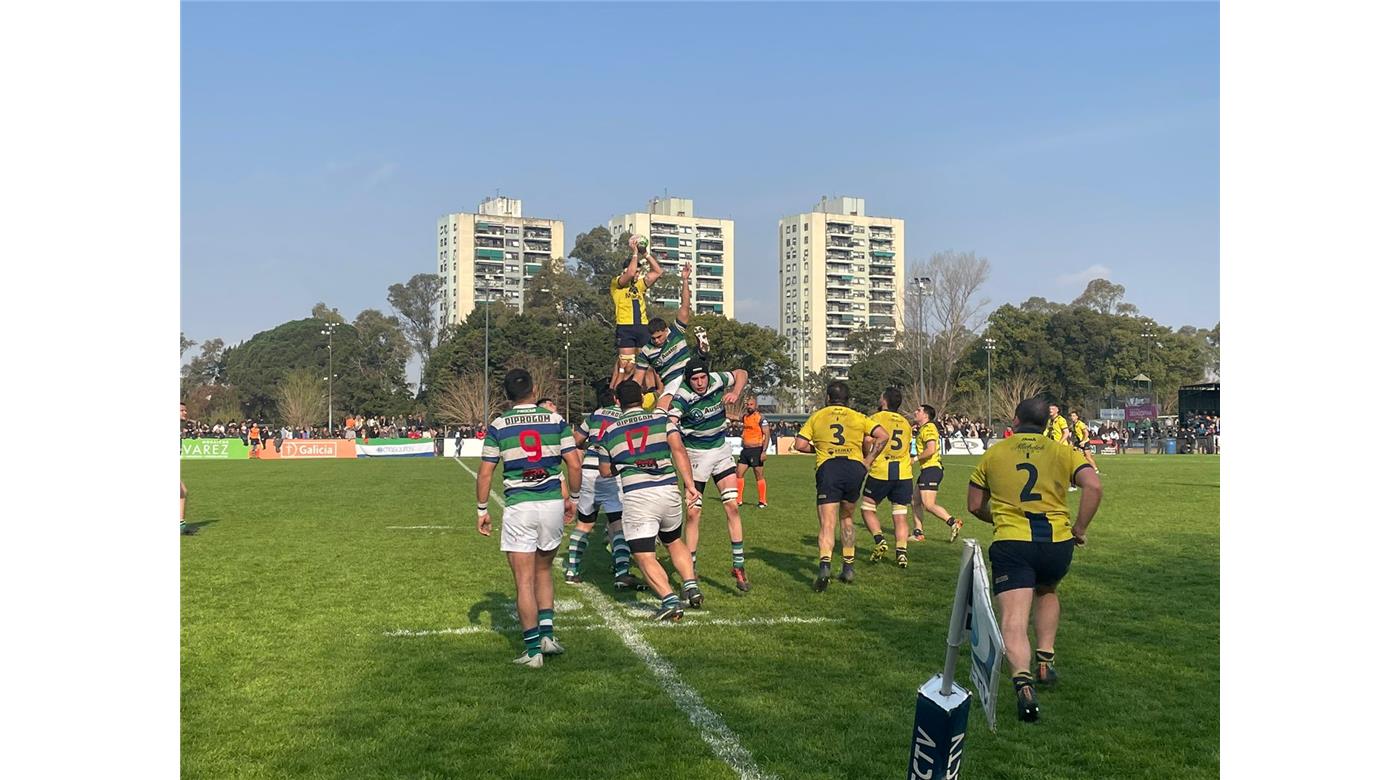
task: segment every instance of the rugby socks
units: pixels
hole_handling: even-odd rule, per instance
[[[661,604],[662,608],[669,608],[678,607],[680,602],[678,596],[673,592],[661,599]]]
[[[876,533],[872,535],[876,546],[881,545],[885,543],[885,538],[882,533]]]
[[[576,528],[569,535],[569,546],[567,552],[566,573],[575,574],[579,572],[584,554],[589,542],[588,534]]]
[[[541,651],[541,639],[540,626],[523,630],[523,634],[527,655],[531,657],[539,655]]]
[[[744,570],[745,559],[742,540],[737,541],[731,541],[731,548],[733,563],[733,567],[740,570]]]
[[[896,551],[896,559],[905,558],[907,557],[907,546],[896,546],[895,553]]]
[[[698,589],[698,580],[694,579],[687,579],[682,581],[682,592],[692,589]]]
[[[630,547],[622,533],[618,531],[612,538],[612,553],[614,564],[614,577],[619,577],[628,573],[630,569],[631,552]]]
[[[1052,650],[1046,650],[1036,649],[1035,654],[1036,663],[1054,664],[1055,652]]]
[[[847,547],[843,545],[842,552],[842,556],[843,564],[848,565],[854,565],[856,549],[854,546]]]
[[[1012,680],[1015,692],[1019,694],[1022,689],[1027,687],[1034,688],[1034,676],[1028,671],[1018,671],[1013,676]]]
[[[766,503],[766,496],[767,490],[766,479],[758,479],[757,481],[758,497],[759,503]]]
[[[538,614],[539,624],[538,629],[540,638],[553,638],[553,625],[554,611],[551,607],[550,609],[539,609]]]
[[[742,504],[745,485],[745,481],[740,479],[737,483],[737,503]]]

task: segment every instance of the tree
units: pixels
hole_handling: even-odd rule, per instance
[[[691,318],[692,327],[704,327],[711,343],[710,364],[714,371],[742,369],[748,372],[750,389],[755,393],[767,393],[782,385],[793,383],[794,367],[786,352],[786,339],[773,328],[729,319],[716,314],[697,314]]]
[[[197,344],[196,340],[188,339],[182,331],[180,334],[180,355],[183,360],[184,353]]]
[[[585,282],[594,283],[611,279],[621,272],[631,255],[629,244],[631,234],[625,232],[614,238],[606,227],[600,225],[576,236],[575,246],[568,256],[577,261],[577,266]]]
[[[199,354],[182,367],[181,392],[185,396],[194,388],[207,385],[219,385],[225,376],[226,351],[223,339],[208,339],[201,345]],[[182,336],[182,346],[186,344]]]
[[[992,398],[993,406],[992,412],[1008,422],[1013,419],[1017,405],[1023,400],[1039,396],[1046,391],[1044,382],[1034,374],[1018,369],[993,384]]]
[[[454,425],[472,425],[483,424],[487,421],[490,410],[501,408],[505,402],[497,383],[484,383],[483,375],[479,372],[454,376],[442,382],[433,396],[432,409],[436,419]],[[490,398],[485,402],[489,405],[483,409],[483,399],[489,392]]]
[[[933,363],[929,399],[937,407],[946,406],[951,399],[957,379],[957,365],[972,344],[986,320],[984,310],[988,304],[988,299],[976,297],[990,274],[990,262],[972,252],[943,251],[935,254],[924,267],[912,269],[912,275],[930,278],[929,291],[924,295],[932,322],[936,329],[929,347]]]
[[[907,370],[907,358],[896,354],[897,350],[887,350],[856,361],[849,368],[847,381],[851,392],[851,406],[868,413],[877,410],[880,396],[887,387],[898,387],[906,391],[905,409],[911,409],[921,403],[914,392],[908,392],[909,388],[916,387],[917,383],[913,372]]]
[[[1049,301],[1043,297],[1037,296],[1033,296],[1020,304],[1020,308],[1027,311],[1039,313],[1052,313],[1066,308],[1066,305],[1057,302]]]
[[[330,308],[323,302],[319,302],[313,306],[311,313],[311,317],[322,322],[329,322],[344,323],[346,319],[339,313],[338,308]]]
[[[1123,285],[1115,284],[1106,279],[1099,278],[1090,281],[1081,295],[1072,302],[1070,306],[1090,308],[1102,314],[1111,314],[1116,311],[1125,294],[1125,289]]]
[[[327,411],[325,390],[326,384],[317,373],[307,369],[297,369],[288,373],[279,384],[277,390],[277,406],[278,418],[284,423],[297,427],[313,427]]]
[[[182,396],[190,419],[212,423],[244,418],[239,401],[237,388],[231,385],[199,385],[189,387]]]
[[[398,323],[404,337],[421,359],[419,385],[423,380],[423,371],[434,344],[437,333],[438,305],[442,291],[442,282],[436,274],[422,273],[413,275],[406,284],[393,284],[388,289],[388,301],[398,315]]]

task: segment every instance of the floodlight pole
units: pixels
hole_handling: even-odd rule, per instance
[[[328,336],[328,362],[329,366],[327,374],[328,389],[327,400],[328,407],[327,412],[327,436],[331,437],[333,433],[333,381],[334,377],[333,364],[333,337],[334,329],[341,323],[333,321],[327,321],[321,333]]]
[[[986,425],[990,432],[992,428],[992,381],[993,359],[996,342],[994,338],[984,338],[984,346],[987,352],[987,412]]]

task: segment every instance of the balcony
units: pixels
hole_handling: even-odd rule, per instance
[[[482,237],[477,239],[475,243],[478,247],[501,248],[504,246],[504,239],[487,237]]]
[[[889,276],[891,277],[895,275],[895,269],[894,265],[875,264],[872,263],[869,267],[871,276]]]
[[[492,249],[478,248],[476,251],[476,260],[479,262],[483,261],[488,262],[502,262],[504,259],[504,251],[499,249]]]
[[[486,235],[489,236],[503,236],[505,232],[504,226],[486,223],[477,223],[474,229],[475,235],[480,236]]]
[[[723,277],[723,265],[717,265],[707,264],[701,263],[697,263],[696,268],[698,274],[704,276],[719,277]]]
[[[701,303],[695,307],[697,312],[706,313],[723,314],[723,305],[718,303]]]
[[[696,244],[696,248],[697,252],[703,252],[722,253],[724,248],[722,242],[711,240],[697,239]]]
[[[676,226],[668,224],[663,224],[653,223],[650,228],[650,231],[653,236],[660,235],[678,235],[680,231]]]
[[[552,249],[552,245],[547,242],[532,241],[527,239],[524,246],[526,252],[540,252],[548,254]]]
[[[677,248],[679,245],[679,239],[676,237],[665,235],[654,234],[651,241],[653,247]]]
[[[699,239],[709,239],[722,240],[723,235],[721,230],[713,228],[697,227],[696,234]]]
[[[700,302],[723,302],[723,290],[702,290],[697,292],[697,300]]]
[[[854,226],[849,223],[837,223],[828,221],[826,232],[828,236],[835,235],[850,235],[854,233]]]
[[[893,316],[884,316],[873,314],[870,315],[870,325],[873,327],[888,327],[892,328],[895,325]]]

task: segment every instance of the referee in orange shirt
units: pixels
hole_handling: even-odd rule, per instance
[[[741,450],[737,465],[738,505],[743,506],[744,477],[749,467],[754,469],[758,493],[758,509],[767,508],[766,496],[767,488],[764,476],[764,464],[771,431],[770,425],[758,410],[755,396],[750,396],[746,401],[743,414],[729,418],[742,423]]]

